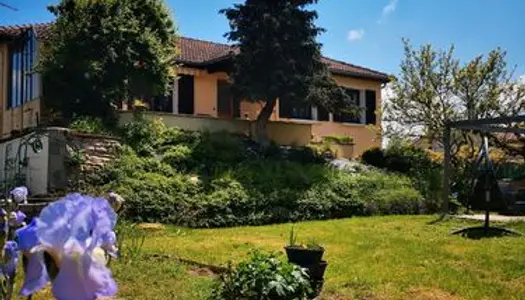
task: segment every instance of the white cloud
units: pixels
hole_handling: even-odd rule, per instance
[[[383,16],[387,16],[391,14],[396,11],[397,5],[398,0],[392,0],[383,8],[382,13]]]
[[[355,41],[359,40],[363,38],[365,34],[365,31],[362,29],[353,29],[348,32],[348,40],[352,42]]]
[[[390,1],[387,5],[383,7],[381,17],[377,22],[379,24],[383,23],[386,18],[393,13],[394,13],[397,7],[398,0],[390,0]]]
[[[525,74],[521,76],[520,77],[520,82],[524,84],[525,84]]]

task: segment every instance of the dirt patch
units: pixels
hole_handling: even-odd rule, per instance
[[[411,288],[406,294],[406,299],[417,300],[462,300],[463,298],[461,297],[436,288]]]
[[[193,276],[205,276],[210,277],[217,276],[217,274],[210,269],[208,268],[193,268],[186,271],[186,274]]]

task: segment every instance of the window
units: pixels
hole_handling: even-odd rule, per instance
[[[10,45],[9,50],[9,64],[10,68],[9,72],[8,99],[7,107],[12,108],[20,106],[27,102],[37,98],[40,96],[39,80],[38,75],[34,69],[36,63],[37,53],[37,46],[36,37],[33,30],[31,29],[25,32],[19,40]]]
[[[366,104],[366,124],[377,124],[376,115],[376,92],[372,90],[366,90],[365,94]]]
[[[279,117],[282,118],[299,119],[312,120],[312,107],[310,104],[306,103],[294,102],[289,100],[284,97],[281,97],[279,103]]]
[[[334,122],[353,123],[361,123],[360,118],[360,113],[350,114],[352,113],[337,113],[339,114],[334,114]],[[351,103],[356,106],[358,107],[359,105],[359,99],[360,91],[355,89],[347,88],[345,88],[346,93],[349,95]]]
[[[169,92],[167,95],[162,95],[151,97],[145,98],[145,99],[149,104],[149,109],[153,111],[162,112],[170,112],[170,114],[173,110],[173,91],[171,88]],[[171,87],[174,84],[170,84]]]

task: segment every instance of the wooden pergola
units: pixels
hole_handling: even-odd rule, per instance
[[[444,167],[443,190],[443,215],[447,214],[449,207],[450,186],[451,164],[451,129],[468,130],[472,130],[484,133],[506,133],[525,134],[525,128],[511,127],[501,127],[501,125],[510,125],[518,123],[525,122],[525,115],[518,115],[509,117],[491,118],[472,120],[464,120],[449,122],[446,123],[444,133]]]

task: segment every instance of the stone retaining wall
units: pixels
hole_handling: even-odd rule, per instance
[[[81,133],[68,130],[64,130],[56,132],[50,146],[51,147],[49,160],[50,174],[49,188],[50,192],[59,192],[76,185],[80,184],[85,174],[95,172],[106,164],[114,159],[121,144],[118,139],[113,137]]]

